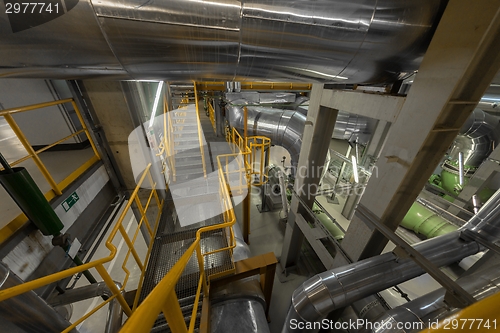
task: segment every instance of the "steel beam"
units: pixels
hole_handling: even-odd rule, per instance
[[[373,118],[389,122],[394,122],[401,110],[407,98],[399,96],[385,95],[370,93],[359,91],[331,90],[325,90],[322,95],[321,101],[321,105],[330,108],[367,117]]]

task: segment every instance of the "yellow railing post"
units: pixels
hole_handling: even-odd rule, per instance
[[[87,137],[88,138],[95,155],[100,159],[100,156],[98,151],[85,123],[82,115],[77,105],[73,99],[71,102],[71,103],[73,107],[82,126],[82,128],[85,132]]]
[[[12,115],[8,114],[4,114],[4,117],[26,150],[33,159],[35,163],[38,167],[45,178],[50,185],[54,192],[58,195],[62,195],[62,191],[59,188],[57,184],[50,174],[38,155],[36,153],[33,148],[24,135],[12,116]]]
[[[132,314],[132,311],[129,306],[125,299],[118,288],[113,280],[102,264],[98,264],[95,268],[103,279],[107,286],[113,294],[115,294],[123,310],[128,317]]]
[[[198,133],[200,149],[201,153],[203,169],[204,176],[206,179],[207,174],[206,169],[205,159],[204,150],[204,145],[203,141],[201,124],[200,120],[199,109],[199,104],[197,91],[196,82],[193,82],[194,87],[195,99],[195,104],[198,129]]]
[[[168,307],[164,306],[162,310],[172,332],[179,333],[188,333],[187,329],[181,309],[176,295],[175,290],[171,290],[165,297],[165,304],[169,304],[174,305]]]

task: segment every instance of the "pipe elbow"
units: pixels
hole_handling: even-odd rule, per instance
[[[320,320],[332,311],[342,307],[346,305],[345,292],[342,285],[337,276],[334,272],[327,272],[319,274],[304,282],[300,287],[296,289],[292,297],[292,308],[302,320],[312,322]]]

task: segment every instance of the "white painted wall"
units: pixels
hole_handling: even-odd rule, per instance
[[[32,146],[50,144],[59,140],[69,135],[74,132],[72,123],[64,110],[57,106],[52,106],[47,108],[15,114],[14,118]],[[55,99],[45,81],[41,79],[4,79],[0,81],[0,109],[5,109],[52,101]],[[66,141],[65,143],[71,143],[80,142],[73,138]]]

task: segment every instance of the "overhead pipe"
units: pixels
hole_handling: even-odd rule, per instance
[[[460,310],[449,306],[444,301],[446,290],[442,288],[439,289],[380,315],[375,321],[371,321],[371,327],[377,327],[378,329],[369,329],[363,330],[363,332],[392,333],[405,333],[418,332],[432,323],[436,323],[440,319],[447,317]],[[500,277],[498,273],[500,265],[496,265],[482,271],[478,274],[471,275],[457,280],[456,282],[473,297],[477,300],[483,299],[496,293],[500,292]],[[399,327],[404,327],[404,329],[397,329],[399,323]]]
[[[401,79],[417,69],[446,5],[446,0],[377,1],[373,0],[269,1],[251,0],[247,1],[227,0],[199,1],[177,0],[142,2],[134,0],[111,0],[103,1],[82,0],[78,1],[65,1],[64,12],[41,16],[36,21],[16,19],[16,14],[0,13],[2,36],[0,43],[0,77],[77,79],[103,77],[116,80],[152,80],[179,81],[209,79],[224,81],[241,81],[247,78],[285,82],[316,82],[377,83]]]
[[[243,130],[247,126],[249,135],[269,137],[273,145],[282,146],[290,153],[292,169],[293,170],[297,167],[302,141],[302,135],[306,120],[306,116],[304,111],[292,110],[286,110],[274,108],[251,105],[249,101],[244,99],[231,100],[226,106],[227,114],[229,125],[239,130]],[[349,140],[363,137],[358,135],[362,133],[366,135],[370,128],[371,120],[368,118],[349,114],[344,112],[340,112],[334,129],[333,138],[343,140]],[[246,107],[248,113],[247,117],[244,116],[244,108]],[[302,98],[301,104],[306,101]]]

